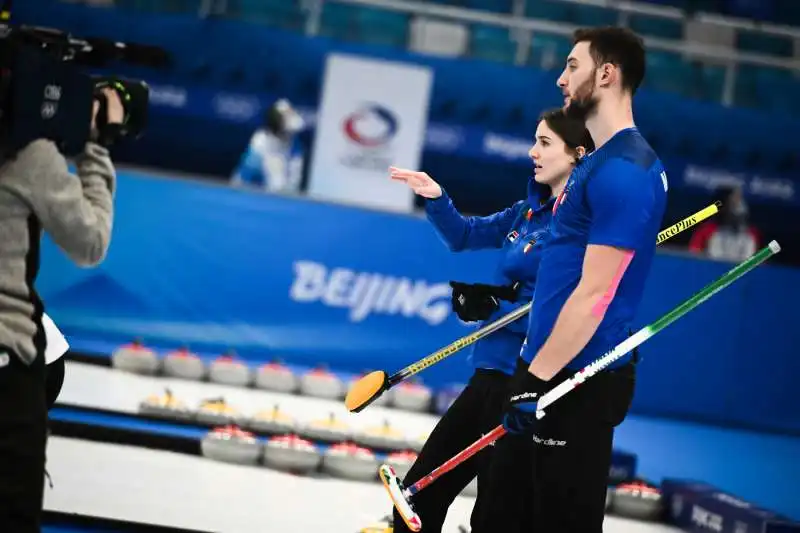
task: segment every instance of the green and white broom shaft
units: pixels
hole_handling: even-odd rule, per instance
[[[528,302],[510,313],[476,331],[471,334],[461,338],[435,352],[389,376],[386,383],[386,390],[442,360],[526,315],[532,307],[532,302]],[[722,202],[716,202],[707,207],[661,231],[657,237],[657,246],[672,237],[692,227],[717,213]]]
[[[544,395],[538,403],[537,418],[542,418],[545,414],[543,410],[612,363],[619,359],[692,310],[779,251],[780,247],[775,240],[748,259],[741,263],[657,320],[632,335],[596,361],[588,365]],[[437,479],[505,435],[505,429],[501,424],[415,483],[404,489],[403,493],[406,498],[412,496],[432,483]]]
[[[544,417],[544,409],[588,379],[625,355],[674,322],[743,275],[753,269],[767,259],[780,251],[780,245],[775,241],[771,241],[768,245],[745,261],[741,263],[685,301],[651,324],[646,326],[641,329],[596,361],[590,364],[545,394],[538,403],[537,418]]]

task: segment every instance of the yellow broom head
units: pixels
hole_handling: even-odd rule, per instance
[[[387,385],[388,377],[385,371],[373,371],[356,381],[350,388],[345,399],[345,404],[348,410],[355,413],[359,412],[367,406],[384,392]]]

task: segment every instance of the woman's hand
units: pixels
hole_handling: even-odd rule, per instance
[[[390,167],[390,178],[399,181],[406,183],[416,194],[431,199],[435,199],[442,196],[442,191],[441,186],[426,173],[393,167]]]

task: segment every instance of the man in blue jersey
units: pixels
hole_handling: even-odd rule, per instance
[[[638,131],[633,120],[632,99],[645,74],[645,52],[641,39],[625,28],[579,29],[558,84],[564,95],[567,114],[584,119],[597,148],[577,166],[555,204],[548,251],[541,259],[527,336],[502,420],[509,433],[530,435],[536,448],[532,517],[535,531],[566,533],[601,533],[614,429],[625,418],[634,390],[634,370],[630,355],[594,377],[547,408],[545,418],[536,420],[536,402],[542,395],[627,338],[649,274],[666,201],[667,178],[659,158]]]

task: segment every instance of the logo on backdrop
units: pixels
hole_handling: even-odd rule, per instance
[[[218,93],[213,98],[212,105],[217,115],[226,119],[238,122],[247,122],[253,119],[262,112],[262,108],[260,100],[255,96],[244,94],[222,93]]]
[[[387,108],[378,104],[368,104],[346,117],[343,123],[343,129],[347,138],[354,143],[364,147],[374,148],[386,145],[391,142],[398,129],[398,121],[394,114]]]
[[[531,142],[520,138],[512,137],[491,132],[487,132],[484,136],[483,143],[483,152],[488,155],[499,156],[508,160],[528,160]]]
[[[696,525],[716,532],[722,532],[724,524],[723,517],[720,515],[712,512],[696,504],[692,507],[691,518],[691,522]]]
[[[789,179],[742,172],[732,172],[724,169],[712,168],[690,164],[685,167],[683,175],[684,183],[688,186],[713,191],[721,187],[728,187],[733,186],[742,188],[744,193],[755,198],[773,200],[784,202],[795,202],[797,194],[795,184]]]
[[[188,100],[188,90],[182,87],[165,85],[151,85],[149,99],[150,103],[154,106],[169,107],[179,109],[186,107]]]
[[[349,309],[348,317],[351,322],[361,322],[371,315],[398,315],[408,318],[418,318],[431,325],[437,325],[445,321],[450,313],[450,303],[451,289],[447,283],[429,283],[423,280],[414,280],[370,272],[359,272],[344,268],[329,268],[317,262],[300,260],[294,263],[294,279],[290,289],[290,298],[296,302],[307,303],[319,302],[329,307]]]
[[[395,154],[392,143],[399,129],[399,121],[396,115],[386,107],[376,104],[366,104],[354,112],[346,116],[342,124],[342,131],[348,143],[340,159],[340,163],[344,166],[352,169],[372,172],[384,170],[394,162]]]

